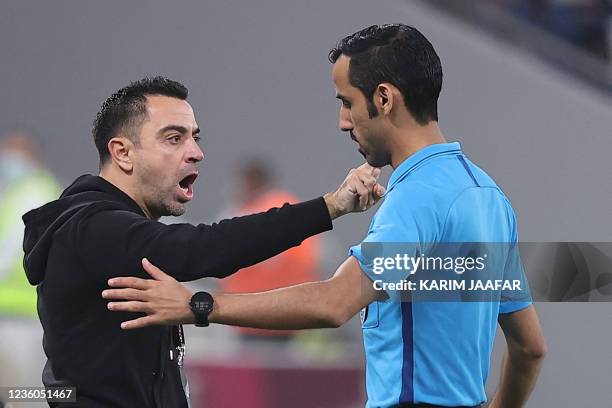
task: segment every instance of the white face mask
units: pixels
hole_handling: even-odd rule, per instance
[[[29,160],[26,159],[19,155],[8,153],[2,153],[0,156],[0,193],[11,183],[28,174],[33,170],[33,167]]]

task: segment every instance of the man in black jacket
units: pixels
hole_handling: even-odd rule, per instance
[[[156,221],[162,216],[183,214],[187,203],[193,198],[193,185],[203,153],[198,145],[199,131],[191,106],[186,102],[187,89],[179,83],[160,77],[143,79],[119,90],[104,103],[94,124],[94,138],[100,157],[100,176],[80,176],[63,193],[59,199],[25,215],[24,263],[29,282],[38,286],[38,312],[44,331],[43,346],[48,360],[43,372],[45,386],[76,386],[78,407],[185,407],[189,405],[181,376],[182,354],[182,330],[178,327],[152,327],[144,330],[125,332],[120,329],[120,322],[134,318],[134,313],[111,314],[99,294],[112,274],[137,270],[142,278],[148,276],[140,267],[140,260],[145,256],[181,282],[206,277],[225,277],[242,268],[266,259],[300,243],[308,237],[331,229],[331,220],[349,212],[367,210],[382,196],[384,190],[376,181],[380,171],[365,165],[350,172],[338,190],[317,199],[294,205],[288,204],[259,214],[222,221],[214,225],[163,224]]]

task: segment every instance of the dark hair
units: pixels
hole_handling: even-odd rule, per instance
[[[397,87],[403,95],[405,106],[419,124],[426,124],[433,120],[438,121],[437,103],[442,84],[442,70],[440,60],[431,43],[415,28],[402,24],[389,24],[385,25],[374,25],[359,31],[342,39],[329,53],[328,58],[334,64],[341,55],[349,56],[349,82],[361,91],[367,99],[369,116],[374,118],[378,113],[372,99],[377,86],[381,83],[387,82]]]
[[[186,87],[180,83],[161,76],[147,77],[140,80],[133,82],[117,91],[105,101],[97,115],[93,125],[93,135],[100,159],[101,166],[111,157],[107,145],[109,140],[114,137],[120,132],[124,132],[126,136],[138,144],[138,132],[147,115],[146,96],[151,95],[162,95],[185,100],[189,94]]]
[[[239,170],[239,174],[242,178],[247,177],[255,179],[260,186],[266,186],[273,182],[275,172],[269,160],[267,160],[262,157],[250,157],[244,161]]]

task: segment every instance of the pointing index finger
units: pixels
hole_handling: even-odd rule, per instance
[[[378,178],[379,177],[381,173],[381,169],[380,168],[371,166],[369,163],[365,162],[356,169],[363,171],[364,171],[370,174],[376,178]]]
[[[365,162],[356,169],[358,170],[367,172],[371,174],[371,173],[374,168],[366,162]]]

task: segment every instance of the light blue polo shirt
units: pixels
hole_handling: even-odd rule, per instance
[[[367,407],[394,407],[402,403],[425,403],[443,406],[473,406],[486,401],[485,386],[499,314],[512,312],[528,307],[529,301],[456,302],[375,301],[362,311],[362,325],[366,358],[366,385],[368,396]],[[421,248],[447,242],[494,242],[517,243],[516,219],[509,201],[494,181],[463,154],[459,142],[430,145],[416,152],[397,167],[391,175],[384,201],[373,218],[364,243],[417,243]],[[356,257],[365,273],[373,281],[379,277],[372,270],[372,261],[365,258],[360,244],[350,248],[349,254]]]

